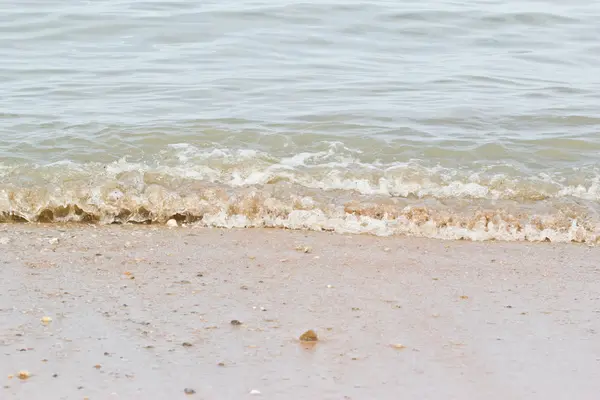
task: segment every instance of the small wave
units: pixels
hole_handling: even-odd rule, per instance
[[[600,175],[595,169],[581,170],[570,169],[571,175],[551,173],[522,177],[517,169],[504,164],[467,169],[436,165],[428,166],[418,161],[385,163],[377,160],[365,162],[361,152],[346,147],[340,143],[331,143],[318,151],[279,155],[244,149],[199,148],[186,144],[171,145],[153,159],[135,162],[124,159],[108,164],[64,161],[42,166],[26,165],[0,165],[0,222],[26,222],[161,223],[173,218],[183,223],[225,227],[273,227],[384,235],[411,235],[447,239],[540,241],[597,243],[599,236]]]
[[[407,235],[445,239],[570,242],[597,243],[600,238],[600,223],[588,216],[585,209],[571,206],[526,209],[517,204],[489,204],[478,202],[465,204],[417,203],[370,199],[351,199],[344,201],[329,201],[319,193],[314,196],[298,196],[293,188],[272,188],[265,190],[247,188],[234,190],[224,187],[189,187],[187,193],[176,193],[156,184],[150,184],[138,193],[126,193],[117,188],[65,191],[39,191],[23,189],[15,191],[0,190],[0,222],[79,222],[109,224],[138,223],[142,224],[161,223],[173,218],[181,223],[215,227],[235,228],[262,227],[332,231],[340,233],[370,234],[382,236]]]

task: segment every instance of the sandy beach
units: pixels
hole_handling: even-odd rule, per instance
[[[573,244],[444,241],[400,237],[384,238],[295,231],[250,229],[236,230],[142,226],[108,226],[7,224],[0,226],[0,371],[2,399],[238,399],[243,398],[292,399],[596,399],[600,390],[600,279],[600,249]],[[297,340],[307,329],[314,329],[320,341],[309,345]],[[28,373],[20,380],[19,371]]]

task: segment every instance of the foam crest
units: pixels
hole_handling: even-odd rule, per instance
[[[0,221],[123,223],[164,223],[172,217],[181,223],[220,227],[265,227],[319,230],[380,235],[410,235],[446,239],[575,242],[596,243],[600,235],[600,176],[595,169],[571,170],[572,174],[558,172],[522,177],[505,166],[487,166],[477,169],[454,168],[415,161],[384,163],[378,160],[365,160],[361,154],[338,143],[328,143],[319,151],[280,155],[245,149],[200,148],[185,144],[171,145],[152,159],[122,159],[109,164],[61,162],[43,166],[27,165],[0,165]]]

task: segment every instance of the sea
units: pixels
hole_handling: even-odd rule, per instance
[[[577,0],[422,0],[418,1],[294,0],[25,0],[0,2],[0,222],[162,224],[173,218],[181,225],[237,228],[266,227],[383,235],[406,235],[444,239],[573,242],[593,244],[600,243],[600,2]]]

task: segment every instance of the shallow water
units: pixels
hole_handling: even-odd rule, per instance
[[[596,69],[600,62],[600,6],[592,2],[512,1],[342,2],[245,1],[221,2],[115,0],[70,4],[40,0],[0,5],[0,219],[39,221],[88,220],[104,222],[162,222],[175,215],[179,220],[221,226],[278,226],[382,234],[404,233],[445,238],[575,241],[596,242],[600,236],[600,114],[600,79]]]

